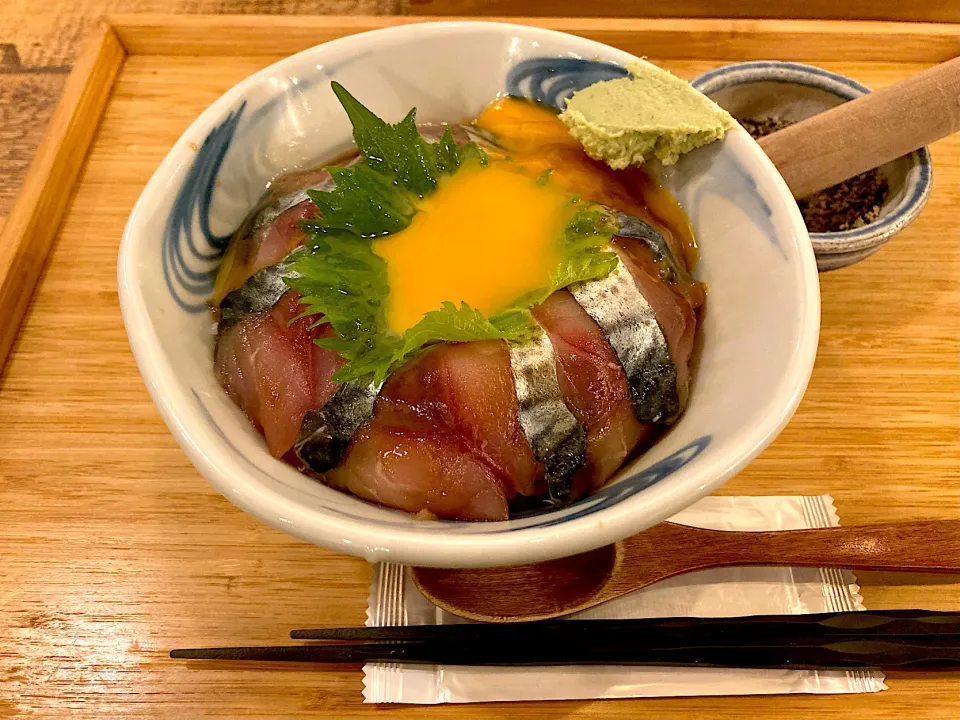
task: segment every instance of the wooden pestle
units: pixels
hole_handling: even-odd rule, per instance
[[[886,87],[847,102],[760,139],[759,144],[778,169],[796,198],[804,197],[883,164],[960,130],[960,56]]]

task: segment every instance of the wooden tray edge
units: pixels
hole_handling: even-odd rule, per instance
[[[512,23],[563,31],[616,46],[633,53],[664,59],[721,58],[731,60],[777,59],[786,39],[802,37],[806,50],[792,58],[803,61],[858,58],[867,61],[935,63],[960,55],[960,24],[870,21],[702,19],[650,18],[530,17],[378,16],[299,16],[116,14],[107,17],[129,54],[194,55],[235,55],[240,45],[245,55],[284,56],[345,35],[405,24],[467,20]]]
[[[20,326],[62,221],[69,207],[76,181],[82,169],[115,80],[126,57],[125,49],[110,24],[103,24],[96,34],[87,41],[65,84],[64,91],[26,175],[21,190],[0,235],[0,374],[11,351]]]

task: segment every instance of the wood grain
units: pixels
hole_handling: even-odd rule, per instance
[[[771,532],[740,532],[709,530],[665,522],[608,547],[554,561],[499,568],[461,569],[414,568],[413,579],[423,594],[440,608],[469,619],[487,622],[520,622],[550,619],[584,610],[676,575],[715,567],[748,566],[836,567],[854,570],[921,571],[953,574],[960,583],[960,520],[937,520]]]
[[[407,0],[411,13],[424,15],[527,16],[580,16],[587,11],[594,17],[654,18],[661,17],[697,18],[766,18],[905,21],[932,22],[960,22],[960,5],[950,2],[928,1],[903,2],[899,0],[779,0],[775,2],[745,2],[741,0],[674,0],[667,2],[656,0],[592,0],[587,7],[581,0],[526,0],[520,3],[513,0]]]
[[[170,647],[282,643],[289,628],[362,624],[369,580],[366,563],[295,541],[245,515],[213,490],[191,466],[158,416],[137,373],[122,327],[115,285],[116,256],[124,221],[154,168],[197,114],[231,85],[279,58],[260,54],[250,57],[133,56],[124,64],[39,288],[0,386],[0,554],[0,715],[85,718],[437,718],[566,718],[570,720],[636,718],[816,718],[897,720],[904,717],[956,720],[960,712],[955,677],[903,675],[889,678],[890,692],[867,696],[793,696],[380,708],[361,705],[359,669],[328,672],[300,665],[187,666],[164,657]],[[960,517],[960,190],[960,138],[934,143],[935,190],[922,216],[879,253],[857,266],[821,276],[823,320],[817,365],[799,411],[773,445],[721,491],[725,494],[834,494],[843,524]],[[817,44],[823,66],[879,88],[946,58],[946,37],[916,35],[913,56],[924,63],[868,62],[854,52],[867,41]],[[947,577],[859,572],[867,606],[960,609],[960,585]],[[653,59],[687,79],[728,60],[703,44],[693,44],[699,55]],[[769,50],[785,60],[806,54],[807,35],[786,33]],[[896,46],[900,41],[877,36],[874,46]],[[726,34],[716,46],[738,52]]]
[[[0,372],[14,341],[22,318],[70,199],[70,190],[78,176],[115,78],[124,59],[124,52],[112,30],[105,26],[91,41],[68,80],[62,97],[25,179],[21,193],[28,201],[15,205],[0,234],[0,316],[5,320],[0,326]]]
[[[960,130],[960,56],[898,82],[828,110],[759,140],[759,144],[774,163],[796,198],[802,198],[889,162]]]
[[[671,59],[714,56],[730,61],[780,58],[785,37],[793,39],[793,60],[818,61],[844,56],[866,61],[891,62],[943,62],[960,54],[960,26],[949,24],[808,21],[774,21],[687,19],[625,19],[614,21],[591,18],[488,18],[564,31],[617,47],[637,55]],[[425,17],[332,17],[266,18],[244,17],[112,15],[108,19],[129,52],[136,54],[193,55],[232,55],[240,43],[249,55],[271,56],[289,54],[344,35],[395,25],[437,20]],[[231,33],[220,32],[224,23],[229,23]],[[881,35],[887,40],[881,45],[876,41]]]
[[[104,16],[112,14],[193,14],[267,16],[278,15],[396,15],[406,12],[406,0],[42,0],[4,0],[0,14],[0,42],[15,44],[25,67],[69,66],[77,59],[83,41],[95,31]]]

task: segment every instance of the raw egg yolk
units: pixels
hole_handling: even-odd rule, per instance
[[[401,334],[418,322],[428,312],[441,308],[443,302],[466,303],[490,318],[526,293],[546,287],[559,258],[559,246],[565,226],[576,210],[568,193],[550,183],[538,183],[535,177],[508,162],[492,162],[489,167],[468,166],[441,180],[435,193],[418,203],[419,211],[406,229],[373,242],[374,251],[386,261],[390,291],[385,308],[388,328]]]
[[[504,148],[510,161],[523,165],[528,172],[535,173],[551,168],[550,180],[586,200],[615,207],[662,227],[675,251],[681,251],[690,267],[695,266],[698,255],[692,227],[684,211],[670,193],[638,167],[615,172],[603,163],[589,158],[578,141],[571,135],[554,110],[527,100],[505,97],[491,103],[476,120],[476,126],[495,136],[499,145]]]

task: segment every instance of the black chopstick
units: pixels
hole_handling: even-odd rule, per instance
[[[514,642],[558,636],[568,637],[582,633],[617,636],[621,633],[665,633],[677,637],[689,632],[701,637],[738,632],[748,632],[758,636],[783,635],[791,633],[807,636],[829,637],[898,636],[960,635],[960,612],[909,610],[858,611],[794,615],[763,615],[717,618],[682,617],[615,620],[572,620],[498,624],[472,624],[301,629],[290,631],[290,638],[305,640],[425,640],[437,638],[492,641],[500,638]]]
[[[331,664],[378,662],[496,666],[541,666],[602,664],[756,668],[833,669],[868,668],[911,670],[960,670],[960,637],[948,636],[944,638],[887,638],[880,640],[839,640],[815,637],[806,644],[786,643],[703,645],[676,647],[641,647],[620,643],[615,646],[576,644],[561,647],[554,644],[505,646],[486,643],[464,644],[460,642],[439,641],[285,646],[192,649],[172,651],[171,657],[184,659],[305,662]]]
[[[324,663],[390,662],[477,665],[540,665],[621,664],[767,668],[880,668],[960,670],[960,614],[917,610],[830,613],[793,616],[751,616],[735,618],[670,618],[627,620],[561,621],[493,625],[487,624],[298,630],[291,632],[293,637],[326,641],[322,644],[291,646],[190,649],[171,651],[171,657],[189,659],[285,661]]]

